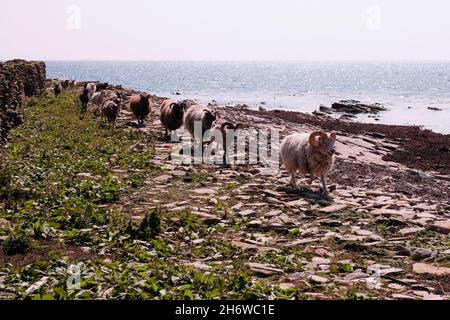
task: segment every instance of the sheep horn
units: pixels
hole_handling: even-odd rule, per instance
[[[333,131],[332,133],[331,131],[330,138],[335,141],[337,136],[337,133]]]
[[[225,122],[221,125],[220,130],[223,132],[225,132],[225,128],[228,127],[231,129],[235,129],[235,126],[230,122]]]
[[[244,130],[245,128],[245,124],[241,123],[237,123],[235,126],[235,130],[241,129]]]
[[[317,142],[316,137],[319,136],[323,138],[325,134],[326,137],[326,134],[320,131],[315,131],[317,132],[314,132],[310,135],[309,140],[309,144],[313,146],[317,146]]]

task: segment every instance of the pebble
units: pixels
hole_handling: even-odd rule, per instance
[[[6,228],[10,226],[10,222],[7,220],[3,218],[0,218],[0,227],[2,228]]]
[[[433,251],[431,249],[419,248],[415,248],[417,249],[413,249],[411,253],[411,256],[413,260],[418,261],[431,257],[433,255]]]

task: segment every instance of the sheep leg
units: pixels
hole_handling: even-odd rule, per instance
[[[322,189],[322,193],[326,195],[327,193],[328,195],[328,191],[326,185],[326,178],[324,174],[321,175]]]
[[[299,189],[297,184],[296,181],[295,177],[295,173],[293,173],[291,174],[291,178],[290,182],[292,186],[295,190],[298,190]]]

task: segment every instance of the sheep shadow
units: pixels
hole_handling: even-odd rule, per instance
[[[171,136],[169,135],[164,135],[163,133],[163,135],[159,137],[159,142],[165,143],[169,143],[178,144],[181,142],[179,141],[173,141]]]
[[[142,125],[141,125],[138,123],[131,121],[129,121],[124,124],[128,127],[139,129],[143,128],[145,127],[145,123]]]
[[[320,189],[320,191],[315,191],[308,187],[303,186],[298,189],[294,189],[293,187],[289,185],[290,186],[279,186],[276,190],[280,192],[283,192],[290,195],[297,195],[304,199],[304,200],[313,204],[331,204],[333,201],[329,194],[323,194]]]

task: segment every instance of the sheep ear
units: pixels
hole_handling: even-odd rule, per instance
[[[174,106],[178,104],[176,103],[171,103],[170,105],[170,109],[173,109]]]
[[[212,111],[207,109],[204,109],[205,114],[208,114],[217,118],[216,114]]]
[[[238,123],[237,125],[236,123],[235,130],[241,129],[242,130],[246,129],[245,128],[245,125],[242,123]]]
[[[318,139],[315,138],[318,137],[319,137],[320,140],[320,138],[324,133],[319,131],[315,131],[317,132],[314,132],[310,135],[309,140],[309,144],[313,146],[317,146],[318,144]]]
[[[334,141],[336,141],[337,135],[337,133],[336,132],[332,132],[330,135],[330,138]]]

